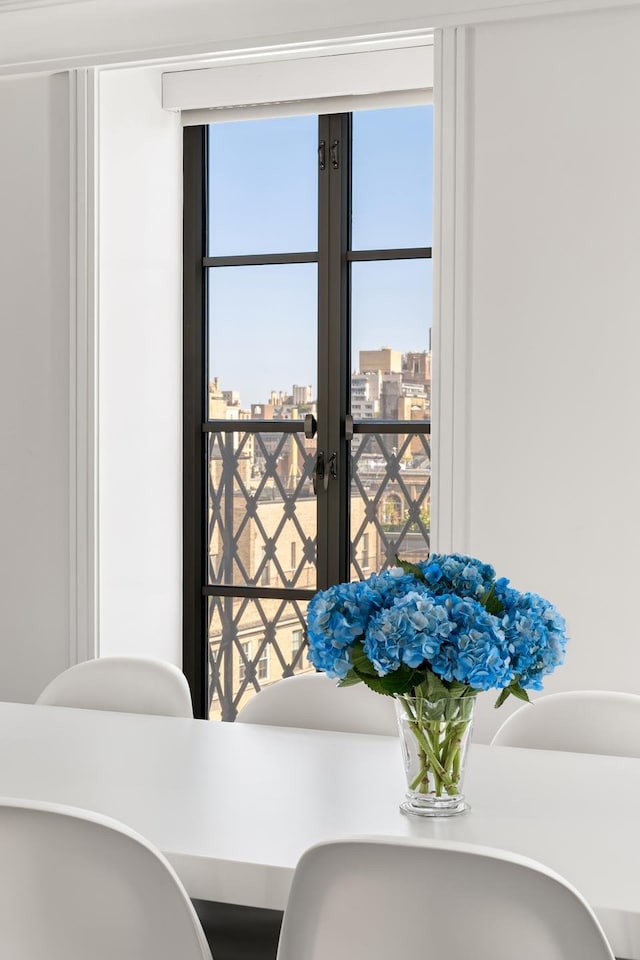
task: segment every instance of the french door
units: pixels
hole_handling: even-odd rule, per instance
[[[245,701],[264,685],[306,669],[305,606],[316,591],[337,582],[364,577],[395,562],[396,554],[419,560],[429,551],[430,490],[432,115],[429,105],[349,114],[293,117],[185,128],[184,142],[184,663],[198,715],[232,721]]]

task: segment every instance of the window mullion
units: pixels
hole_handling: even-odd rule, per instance
[[[351,137],[351,115],[337,114],[331,117],[327,161],[329,189],[328,288],[328,351],[330,356],[328,405],[327,464],[335,453],[336,477],[329,479],[326,495],[328,520],[327,545],[329,583],[347,580],[349,576],[349,451],[345,437],[344,424],[349,402],[350,347],[349,324],[349,269],[347,258],[350,237]]]
[[[344,436],[344,422],[349,396],[350,347],[348,322],[349,300],[349,269],[347,261],[350,221],[350,141],[351,119],[347,113],[319,117],[319,185],[318,364],[318,451],[322,453],[328,478],[318,484],[318,585],[321,589],[348,578],[349,564],[348,530],[349,520],[349,451]],[[330,474],[335,465],[335,478]]]
[[[329,348],[330,306],[329,286],[330,278],[329,264],[330,258],[330,186],[328,154],[331,137],[331,116],[320,116],[318,131],[319,142],[318,151],[318,306],[317,343],[318,369],[317,408],[317,454],[324,456],[329,446],[329,398],[331,390],[331,365]],[[330,582],[328,558],[328,533],[329,527],[328,504],[324,491],[322,479],[317,482],[317,584],[320,589],[326,589]]]

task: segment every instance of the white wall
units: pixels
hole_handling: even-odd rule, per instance
[[[465,549],[490,561],[518,587],[550,598],[566,616],[572,640],[565,665],[548,680],[544,689],[610,688],[640,693],[640,649],[637,612],[640,523],[638,415],[640,408],[639,331],[640,171],[640,12],[638,8],[477,27],[471,36],[466,62],[470,95],[466,129],[470,210],[469,318],[471,341],[470,421],[467,488],[457,507],[469,515]],[[483,705],[477,730],[481,740],[507,715]]]
[[[469,275],[461,278],[471,333],[468,407],[457,408],[452,421],[464,449],[453,512],[467,520],[455,546],[489,559],[519,587],[533,589],[552,599],[567,616],[573,639],[566,665],[549,680],[547,689],[590,686],[638,689],[633,592],[637,520],[635,414],[640,398],[635,369],[638,335],[635,260],[640,209],[639,180],[640,6],[471,27],[465,60],[468,98],[462,145],[469,197]],[[100,391],[101,653],[152,652],[179,662],[180,580],[180,207],[180,134],[176,117],[159,110],[159,71],[101,75]],[[31,700],[51,676],[70,663],[72,444],[70,426],[69,246],[69,78],[44,75],[0,80],[0,396],[5,414],[0,455],[0,589],[5,637],[0,645],[0,697]],[[116,17],[121,3],[88,2],[0,15],[0,65],[73,54],[93,37],[101,57],[117,38],[95,16],[78,33],[76,15]],[[355,31],[357,16],[383,21],[382,6],[337,9],[307,2],[293,5],[299,32]],[[142,11],[152,0],[134,0],[138,14],[130,43],[148,42],[148,56],[158,55],[158,31],[176,25],[176,4],[143,26]],[[263,21],[241,25],[235,8],[216,5],[220,43],[234,31],[283,30],[288,6],[283,1],[268,29]],[[178,41],[202,49],[197,19],[185,18]],[[394,27],[410,26],[420,11],[409,2],[394,10]],[[485,739],[502,717],[483,706],[478,731]],[[442,20],[442,3],[432,7]]]
[[[99,651],[101,655],[131,654],[157,656],[182,665],[181,605],[181,535],[182,269],[182,132],[178,116],[161,109],[161,70],[153,69],[104,72],[100,78],[99,105],[100,138],[99,143],[99,345]]]
[[[70,304],[69,163],[70,145],[68,76],[61,74],[0,81],[0,409],[3,415],[0,430],[0,699],[33,700],[53,675],[69,665],[70,647]]]

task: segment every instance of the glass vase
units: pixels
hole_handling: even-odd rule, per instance
[[[395,700],[403,756],[408,786],[406,798],[400,807],[405,814],[423,817],[445,817],[459,814],[470,808],[462,793],[464,765],[472,727],[475,696],[431,701],[399,694]]]

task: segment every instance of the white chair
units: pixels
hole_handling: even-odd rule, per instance
[[[640,695],[608,691],[570,691],[547,695],[521,707],[506,719],[493,738],[492,745],[523,747],[617,756],[640,757]]]
[[[109,711],[163,715],[175,717],[194,718],[189,686],[183,673],[175,666],[167,662],[154,659],[122,656],[100,658],[80,663],[66,670],[51,681],[36,700],[36,704],[94,709]]]
[[[374,693],[363,684],[341,688],[323,673],[310,672],[289,677],[265,687],[240,710],[236,721],[332,731],[386,735],[397,735],[397,724],[393,698]]]
[[[55,804],[2,799],[0,803],[0,956],[13,960],[170,960],[212,960],[204,933],[186,892],[168,861],[145,839],[117,821],[86,811]]]
[[[539,863],[519,855],[461,843],[389,838],[360,839],[324,843],[310,849],[302,856],[295,873],[283,923],[276,960],[381,960],[420,956],[453,960],[515,960],[613,960],[613,955],[597,919],[582,896],[562,878]]]

